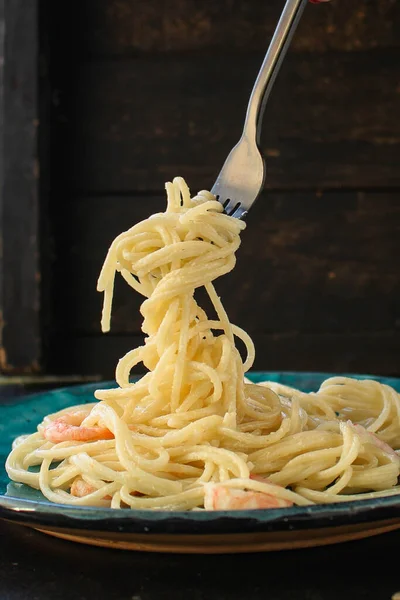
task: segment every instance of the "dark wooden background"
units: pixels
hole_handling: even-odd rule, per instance
[[[100,334],[101,295],[96,292],[96,280],[109,244],[118,233],[165,205],[164,183],[177,175],[184,176],[193,192],[211,187],[228,151],[238,139],[250,90],[280,13],[284,0],[82,0],[74,11],[69,2],[32,1],[38,25],[37,56],[27,53],[38,66],[38,93],[35,108],[40,125],[36,147],[41,177],[34,181],[38,213],[36,242],[41,272],[31,279],[32,290],[41,292],[33,320],[7,309],[20,322],[10,329],[10,344],[21,344],[22,324],[35,322],[27,357],[17,348],[14,359],[3,362],[3,371],[41,370],[46,373],[76,373],[112,377],[118,357],[141,341],[140,299],[122,281],[116,288],[111,334]],[[307,7],[265,113],[262,147],[267,161],[266,189],[248,219],[235,271],[217,285],[232,321],[245,328],[255,340],[257,353],[256,367],[271,370],[316,370],[400,375],[400,104],[400,3],[396,0],[332,0],[331,4]],[[24,246],[28,259],[34,255]]]

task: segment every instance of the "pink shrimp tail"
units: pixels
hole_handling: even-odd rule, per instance
[[[365,427],[358,423],[353,423],[349,421],[350,424],[359,435],[363,439],[368,441],[373,444],[387,454],[400,460],[399,456],[393,448],[388,444],[382,440],[374,433],[366,429]]]
[[[231,488],[221,485],[214,485],[205,490],[205,507],[212,510],[235,510],[268,509],[292,506],[293,502],[263,492],[253,491],[247,491]]]
[[[97,491],[95,487],[89,484],[81,478],[77,477],[72,483],[70,491],[71,495],[77,497],[81,498],[93,493]],[[111,500],[112,498],[109,494],[102,499],[107,500]]]
[[[107,428],[98,426],[90,427],[82,427],[81,424],[87,414],[82,411],[75,413],[67,413],[56,419],[43,430],[43,436],[49,441],[53,443],[58,443],[75,441],[80,442],[85,442],[105,440],[114,438],[114,434]]]

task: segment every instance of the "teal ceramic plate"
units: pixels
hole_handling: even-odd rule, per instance
[[[173,512],[125,510],[73,507],[50,503],[38,492],[24,485],[14,483],[9,480],[3,466],[13,439],[19,435],[32,432],[45,415],[72,405],[93,401],[93,391],[99,387],[114,386],[110,382],[69,387],[16,398],[0,405],[0,517],[67,539],[95,545],[137,550],[192,553],[246,552],[315,546],[360,538],[400,528],[400,496],[334,504],[266,510],[221,512]],[[256,372],[250,375],[253,381],[272,380],[307,391],[316,391],[321,382],[331,375],[323,373],[286,373]],[[372,377],[400,391],[400,379],[377,377]],[[369,376],[352,375],[361,379]]]

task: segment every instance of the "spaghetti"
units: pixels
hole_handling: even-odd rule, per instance
[[[5,466],[11,479],[37,488],[51,501],[64,504],[170,510],[262,508],[332,502],[399,493],[400,460],[396,451],[400,446],[400,396],[394,389],[374,381],[338,377],[325,380],[318,392],[307,394],[270,381],[255,385],[244,378],[254,361],[254,348],[251,338],[240,328],[230,323],[212,282],[233,269],[244,223],[227,215],[211,193],[203,191],[192,199],[183,178],[166,184],[167,208],[119,235],[111,245],[98,280],[98,290],[104,293],[102,331],[109,331],[115,273],[119,272],[130,286],[146,298],[141,306],[145,344],[125,354],[116,367],[116,388],[96,390],[94,403],[66,409],[45,418],[34,434],[16,439]],[[195,300],[195,290],[204,287],[217,315],[211,320]],[[130,382],[131,369],[142,362],[148,372],[136,383]],[[244,363],[235,345],[235,338],[242,340],[247,351]]]

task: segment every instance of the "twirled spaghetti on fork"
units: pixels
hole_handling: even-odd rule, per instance
[[[251,338],[240,328],[231,324],[212,282],[233,269],[244,223],[222,213],[222,207],[209,192],[202,191],[192,199],[184,179],[177,178],[166,186],[168,200],[166,212],[154,215],[118,236],[109,249],[98,283],[98,290],[105,293],[101,329],[109,331],[115,273],[119,272],[129,285],[146,298],[141,306],[145,344],[125,354],[116,367],[116,388],[95,391],[97,402],[67,409],[46,417],[36,433],[17,439],[5,465],[10,478],[41,490],[50,501],[65,504],[158,509],[167,510],[264,508],[338,501],[398,493],[400,430],[400,396],[395,390],[372,380],[335,378],[325,381],[318,392],[308,394],[271,382],[255,385],[244,379],[254,360],[254,348]],[[196,288],[204,287],[216,311],[211,319],[194,299]],[[130,379],[131,369],[141,362],[148,372],[134,384]],[[235,336],[242,340],[248,352],[244,363],[235,345]]]

